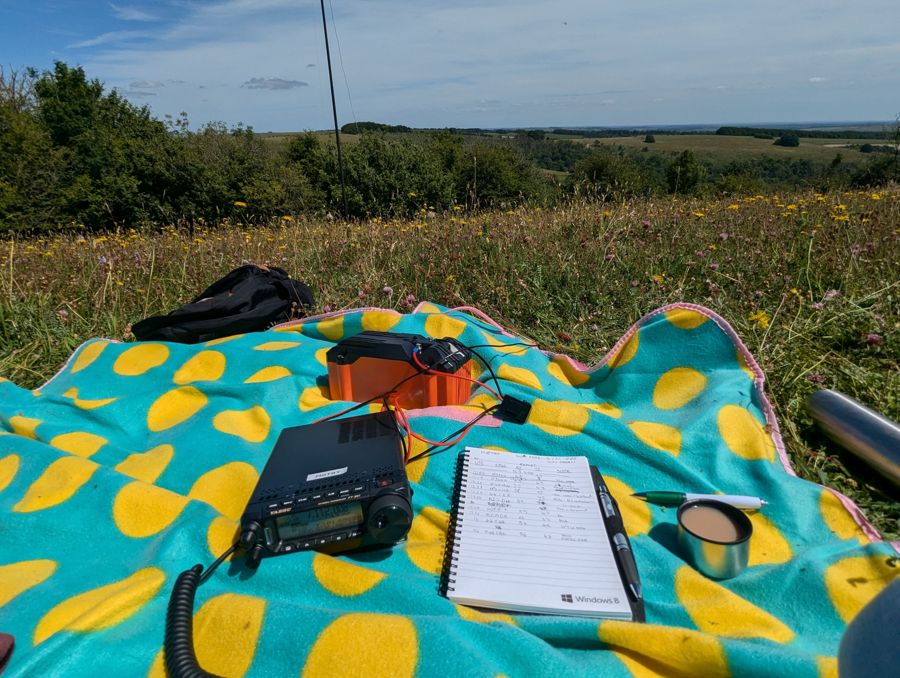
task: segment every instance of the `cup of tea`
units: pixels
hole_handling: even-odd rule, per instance
[[[679,546],[683,555],[699,571],[711,578],[722,579],[734,577],[746,568],[749,557],[750,538],[752,534],[752,523],[743,511],[723,502],[704,499],[689,501],[681,504],[677,512]]]

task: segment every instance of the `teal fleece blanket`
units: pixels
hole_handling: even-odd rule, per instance
[[[343,312],[195,346],[91,340],[80,347],[56,376],[35,392],[0,382],[0,630],[16,637],[9,676],[163,676],[161,649],[166,605],[175,576],[197,563],[209,564],[233,542],[242,510],[282,427],[305,424],[348,406],[329,400],[324,353],[339,339],[370,329],[456,337],[468,345],[481,345],[506,392],[533,403],[526,424],[502,423],[488,415],[473,428],[463,444],[534,454],[587,456],[605,476],[622,509],[643,582],[648,624],[494,613],[454,605],[437,593],[457,453],[462,447],[410,464],[415,516],[407,541],[391,549],[340,556],[304,552],[267,560],[252,574],[239,557],[224,565],[198,590],[194,629],[198,657],[204,669],[227,676],[649,676],[835,676],[837,646],[848,621],[900,572],[894,546],[883,542],[846,497],[795,476],[787,460],[759,367],[724,319],[701,307],[680,304],[655,311],[636,323],[600,364],[591,368],[526,345],[473,309],[451,310],[427,303],[407,315],[372,308]],[[646,505],[629,494],[654,488],[761,496],[770,504],[754,516],[749,568],[733,579],[713,582],[690,567],[677,550],[675,510]],[[410,411],[411,428],[433,439],[444,436],[496,401],[480,387],[466,406]]]

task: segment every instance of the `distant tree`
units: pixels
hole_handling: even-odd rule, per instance
[[[668,166],[666,172],[666,177],[670,193],[678,193],[687,194],[695,192],[703,182],[706,176],[706,170],[696,158],[692,150],[688,149],[681,152]]]
[[[621,153],[613,153],[606,149],[602,149],[593,153],[576,164],[569,178],[570,189],[585,192],[596,197],[609,198],[642,194],[649,191],[650,185],[644,173],[632,158]]]
[[[644,138],[644,143],[655,143],[655,136],[652,134],[647,134]]]
[[[859,149],[861,153],[871,153],[875,150],[874,149],[873,145],[870,143],[865,143],[860,146],[860,149]]]
[[[784,147],[795,147],[799,146],[799,137],[796,132],[788,131],[784,133],[774,141],[774,145],[778,145]]]

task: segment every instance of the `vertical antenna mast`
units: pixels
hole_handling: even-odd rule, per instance
[[[342,157],[341,143],[336,108],[332,69],[326,19],[324,3],[324,0],[320,0],[326,51],[330,88],[336,143],[338,164],[339,164],[343,213],[346,218],[347,215],[347,206],[345,189],[344,168]]]

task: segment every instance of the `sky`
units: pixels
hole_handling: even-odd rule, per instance
[[[900,7],[898,0],[630,0],[456,0],[326,0],[339,123],[367,120],[418,127],[504,127],[631,126],[894,120],[900,112]],[[0,67],[49,69],[55,60],[85,67],[85,72],[160,118],[186,112],[193,129],[212,121],[253,126],[256,131],[292,131],[329,128],[332,122],[320,4],[309,0],[177,0],[98,2],[87,0],[0,0]]]

